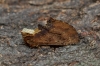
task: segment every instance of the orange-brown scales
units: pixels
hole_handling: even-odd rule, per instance
[[[62,45],[61,46],[72,44],[75,44],[79,42],[79,37],[77,32],[74,27],[68,24],[69,23],[62,22],[62,21],[51,18],[49,18],[46,25],[44,26],[40,24],[37,26],[39,27],[34,30],[28,29],[24,29],[21,31],[24,41],[31,47],[37,47],[43,45],[60,45],[58,46]]]

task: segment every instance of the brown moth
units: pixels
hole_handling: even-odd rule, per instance
[[[72,44],[75,44],[79,42],[79,37],[77,32],[74,27],[68,24],[69,23],[62,22],[62,21],[51,18],[49,18],[46,25],[44,26],[40,24],[38,24],[38,28],[34,29],[35,30],[29,29],[24,28],[21,32],[22,35],[24,40],[26,43],[27,44],[31,47],[36,47],[44,45],[60,45],[58,46],[62,45],[61,46]]]

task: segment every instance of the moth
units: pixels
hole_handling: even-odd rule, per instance
[[[34,29],[30,29],[24,28],[21,32],[22,36],[26,44],[30,46],[31,47],[36,47],[44,45],[42,46],[46,45],[50,45],[48,46],[52,45],[56,46],[60,45],[58,46],[63,46],[71,44],[77,44],[79,41],[79,36],[77,32],[74,27],[68,24],[69,23],[62,22],[64,21],[54,19],[50,17],[47,21],[47,24],[44,25],[38,24],[38,28],[36,28],[33,30]]]

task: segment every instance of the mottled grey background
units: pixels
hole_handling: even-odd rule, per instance
[[[0,0],[0,66],[100,66],[100,0]],[[80,41],[78,44],[74,45],[65,46],[61,47],[54,48],[47,46],[36,48],[30,48],[27,46],[25,44],[22,38],[20,31],[24,28],[34,28],[37,26],[38,22],[42,22],[44,17],[47,17],[50,16],[59,20],[65,21],[66,22],[73,26],[76,29],[80,36]]]

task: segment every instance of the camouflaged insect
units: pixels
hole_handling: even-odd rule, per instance
[[[74,27],[68,24],[69,23],[62,22],[62,21],[51,18],[49,18],[46,25],[44,26],[40,24],[38,24],[38,28],[34,29],[35,30],[28,29],[24,29],[21,31],[23,38],[27,45],[29,45],[31,47],[36,47],[44,45],[57,45],[55,46],[59,45],[64,46],[64,45],[75,44],[79,42],[79,37],[77,32]]]

